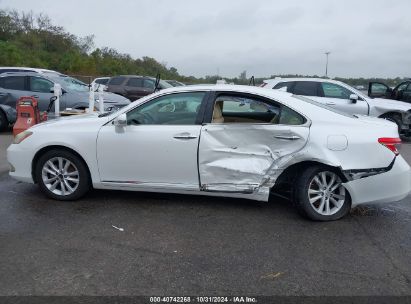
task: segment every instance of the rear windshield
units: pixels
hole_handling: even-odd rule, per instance
[[[329,107],[323,104],[308,98],[303,96],[297,95],[291,95],[295,98],[303,101],[330,111],[347,117],[354,118],[358,118],[358,117],[352,114],[348,114],[348,113],[337,110],[334,108]]]

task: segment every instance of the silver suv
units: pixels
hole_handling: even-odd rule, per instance
[[[9,72],[0,74],[0,131],[5,130],[7,126],[13,124],[16,119],[16,101],[23,96],[32,96],[37,99],[40,111],[46,111],[50,103],[50,98],[54,95],[53,91],[55,83],[61,84],[63,94],[60,100],[60,109],[70,108],[75,109],[84,109],[88,107],[89,89],[88,85],[74,78],[53,71],[49,72],[46,71],[41,73],[35,72]],[[121,96],[104,91],[103,95],[106,112],[117,109],[129,104],[129,100]],[[98,102],[98,94],[95,94],[96,102]]]
[[[261,86],[266,88],[282,90],[298,95],[306,96],[311,99],[337,110],[350,114],[357,114],[382,118],[389,120],[396,123],[398,127],[399,134],[404,138],[411,139],[411,104],[395,100],[369,97],[352,87],[344,83],[330,79],[312,78],[278,78],[265,80]]]

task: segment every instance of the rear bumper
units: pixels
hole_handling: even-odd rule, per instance
[[[397,156],[391,170],[384,173],[379,174],[350,181],[343,184],[350,194],[352,201],[352,206],[363,204],[382,203],[386,203],[399,201],[405,198],[411,191],[411,170],[409,165],[401,156]]]

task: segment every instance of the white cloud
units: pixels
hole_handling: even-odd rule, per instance
[[[356,77],[361,76],[411,76],[411,20],[409,16],[411,5],[410,0],[385,1],[381,0],[343,1],[316,0],[260,1],[239,0],[235,1],[213,0],[202,1],[164,0],[140,1],[131,0],[103,1],[94,0],[82,1],[78,0],[64,1],[0,0],[0,4],[4,8],[47,13],[55,23],[63,26],[69,31],[80,36],[95,34],[96,46],[109,46],[135,57],[150,56],[177,68],[181,74],[200,76],[216,73],[218,68],[223,76],[236,76],[246,68],[248,75],[265,76],[282,73],[324,74],[325,50],[331,50],[329,70],[332,76]]]

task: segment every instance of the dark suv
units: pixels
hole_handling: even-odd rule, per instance
[[[107,91],[121,95],[133,101],[150,94],[154,92],[156,79],[152,77],[131,75],[122,75],[118,76],[115,76],[110,79],[107,84]],[[158,87],[158,89],[172,88],[172,86],[164,81],[160,80]]]
[[[383,83],[377,82],[370,82],[368,89],[368,96],[374,98],[384,98],[393,99],[406,102],[411,103],[411,79],[401,83],[392,89],[387,85]]]

